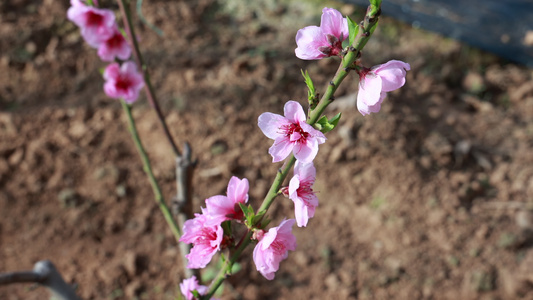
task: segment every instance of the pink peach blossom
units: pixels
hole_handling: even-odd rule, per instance
[[[249,184],[246,178],[242,179],[242,180],[234,176],[230,180],[227,189],[227,196],[217,195],[206,199],[206,208],[205,213],[208,219],[207,222],[208,225],[215,225],[220,224],[224,221],[233,219],[240,220],[244,217],[241,209],[238,203],[247,203],[249,196],[248,197]]]
[[[324,8],[322,14],[320,27],[314,26],[309,26],[299,30],[297,33],[296,38],[297,48],[295,49],[295,53],[298,58],[305,60],[314,60],[332,56],[338,56],[342,51],[342,43],[349,35],[347,20],[342,15],[339,11],[331,8]]]
[[[310,125],[306,123],[306,117],[302,107],[297,101],[288,101],[284,107],[284,117],[280,115],[266,112],[260,115],[258,119],[258,125],[264,134],[270,139],[274,139],[274,144],[269,148],[269,153],[273,158],[273,162],[278,162],[284,160],[292,151],[297,159],[303,162],[310,162],[316,157],[318,150],[318,145],[324,143],[326,139],[323,133],[315,129]]]
[[[108,39],[113,35],[113,28],[115,25],[115,15],[111,10],[105,9],[99,9],[94,7],[88,6],[79,0],[71,0],[71,6],[67,12],[67,18],[76,24],[81,30],[81,34],[88,44],[94,48],[98,48],[99,45]]]
[[[125,60],[129,58],[131,54],[131,49],[129,45],[124,37],[115,25],[113,29],[113,35],[100,44],[98,48],[98,54],[100,58],[104,61],[110,62],[115,60],[116,57],[122,60]]]
[[[410,70],[410,65],[404,62],[395,60],[392,60],[384,64],[372,67],[371,69],[364,69],[359,72],[360,77],[359,90],[357,97],[357,105],[358,109],[363,116],[372,113],[376,113],[380,111],[381,105],[386,96],[386,93],[397,89],[401,87],[405,84],[406,71]]]
[[[118,63],[113,63],[107,66],[104,72],[103,76],[106,81],[104,85],[104,92],[110,97],[116,99],[123,98],[128,103],[132,103],[136,101],[139,95],[140,90],[143,88],[144,84],[143,76],[138,71],[135,63],[131,61],[127,61],[120,66]]]
[[[193,300],[194,298],[192,291],[196,290],[199,293],[197,294],[204,295],[208,290],[207,286],[199,285],[197,278],[193,275],[192,277],[188,279],[184,279],[182,283],[179,284],[181,292],[185,298],[187,300]]]
[[[315,210],[318,205],[318,198],[313,191],[312,187],[315,181],[316,174],[316,170],[312,162],[310,163],[302,163],[297,160],[294,170],[294,175],[290,181],[288,190],[290,199],[294,202],[297,226],[302,227],[306,227],[308,220],[314,216]]]
[[[253,252],[253,259],[257,269],[266,279],[271,280],[275,278],[275,273],[279,268],[280,262],[288,257],[288,250],[294,251],[296,248],[296,239],[292,232],[292,227],[296,221],[293,218],[288,220],[283,220],[278,227],[273,227],[261,237],[261,235],[257,235],[260,239]]]
[[[195,218],[185,221],[183,228],[183,234],[179,241],[194,245],[190,252],[186,257],[188,260],[187,268],[193,269],[204,268],[209,263],[216,252],[220,250],[221,245],[223,238],[223,228],[219,225],[210,226],[206,224],[207,218],[205,214],[195,214]]]

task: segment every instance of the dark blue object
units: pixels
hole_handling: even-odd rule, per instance
[[[533,35],[533,0],[468,0],[464,1],[458,0],[382,0],[382,10],[383,14],[411,24],[416,27],[436,32],[449,37],[460,40],[474,46],[493,53],[512,61],[533,67],[533,46],[531,40],[529,46],[525,44],[525,34]],[[364,6],[369,6],[369,0],[343,0],[344,2]]]

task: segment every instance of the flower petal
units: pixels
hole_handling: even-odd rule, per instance
[[[283,160],[290,154],[294,147],[294,144],[289,141],[286,137],[279,137],[269,149],[269,153],[273,158],[273,162],[278,162]]]
[[[328,47],[329,45],[325,35],[320,27],[314,26],[309,26],[302,29],[298,30],[296,37],[297,48],[295,49],[295,53],[298,58],[305,60],[314,60],[323,58],[327,56],[318,49],[323,46]]]
[[[297,124],[300,123],[305,123],[306,119],[306,116],[302,107],[298,102],[290,100],[285,104],[284,109],[284,114],[286,119],[291,123]]]
[[[267,112],[260,115],[258,119],[258,126],[267,137],[271,139],[277,139],[280,135],[280,127],[289,123],[283,116],[273,113]]]

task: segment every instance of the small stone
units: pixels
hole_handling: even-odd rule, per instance
[[[116,188],[116,193],[118,197],[122,197],[126,196],[127,190],[126,186],[123,184],[119,184]]]
[[[339,280],[336,275],[337,274],[330,274],[324,279],[325,284],[329,290],[334,290],[338,289],[339,285]]]
[[[81,202],[80,198],[78,194],[75,190],[70,188],[66,188],[66,189],[61,190],[58,195],[58,198],[60,202],[62,207],[65,208],[78,207]]]

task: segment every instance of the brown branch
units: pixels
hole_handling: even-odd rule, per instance
[[[197,165],[197,161],[192,161],[192,151],[189,143],[185,143],[183,149],[182,155],[176,158],[176,183],[177,193],[173,205],[173,212],[178,222],[182,227],[186,220],[194,218],[192,199],[191,197],[193,188],[192,182],[193,174]],[[194,275],[200,281],[200,273],[198,269],[187,269],[184,259],[184,272],[186,279]],[[190,252],[191,246],[190,244],[180,243],[179,246],[181,254],[183,258]]]

